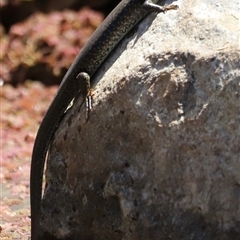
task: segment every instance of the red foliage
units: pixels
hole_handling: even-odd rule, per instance
[[[82,9],[81,11],[75,12],[68,10],[61,12],[53,12],[48,15],[37,13],[31,16],[30,18],[23,22],[15,25],[11,28],[8,35],[2,34],[0,40],[1,49],[0,56],[0,77],[5,81],[13,83],[16,85],[20,82],[23,82],[27,79],[32,79],[46,81],[51,84],[50,78],[60,81],[65,71],[71,64],[81,48],[85,44],[89,37],[102,21],[103,17],[101,14],[88,9]]]

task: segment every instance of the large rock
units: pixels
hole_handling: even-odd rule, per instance
[[[66,115],[55,136],[49,156],[47,170],[47,184],[42,207],[42,232],[51,239],[139,240],[143,239],[160,240],[171,239],[238,240],[240,236],[240,82],[239,23],[238,0],[227,1],[223,0],[207,1],[178,0],[179,9],[162,14],[149,16],[132,32],[127,36],[97,73],[94,100],[94,108],[90,115],[90,120],[86,122],[83,99],[81,95]]]

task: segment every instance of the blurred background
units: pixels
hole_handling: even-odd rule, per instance
[[[4,0],[0,0],[1,10],[0,8],[1,23],[0,30],[1,36],[0,77],[5,83],[9,83],[16,87],[19,83],[23,83],[26,79],[37,80],[49,85],[59,83],[67,69],[70,65],[78,52],[92,33],[102,21],[109,12],[119,1],[101,0]]]
[[[47,109],[56,92],[60,82],[76,56],[93,32],[101,23],[105,17],[121,0],[4,0],[0,0],[0,115],[0,195],[0,212],[1,216],[0,227],[0,239],[27,239],[30,235],[29,177],[30,169],[31,154],[36,132]]]

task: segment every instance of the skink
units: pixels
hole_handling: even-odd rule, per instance
[[[93,84],[90,79],[109,54],[130,29],[136,25],[148,12],[164,12],[171,9],[176,9],[177,5],[171,5],[163,7],[156,4],[159,0],[122,0],[112,12],[108,16],[94,33],[77,56],[61,82],[59,89],[55,97],[45,115],[39,128],[35,141],[32,154],[30,181],[31,224],[31,240],[37,240],[40,236],[40,227],[41,205],[42,192],[43,172],[46,156],[52,138],[61,120],[64,113],[72,100],[75,98],[79,91],[85,96],[87,96],[91,85]]]

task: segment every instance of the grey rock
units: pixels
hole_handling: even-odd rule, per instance
[[[85,117],[85,106],[82,96],[78,97],[60,125],[50,150],[47,168],[47,185],[42,206],[42,232],[51,239],[146,240],[184,239],[205,240],[238,240],[240,236],[240,79],[239,4],[237,0],[200,1],[178,0],[179,10],[156,15],[152,14],[130,33],[111,55],[95,76],[95,86],[93,108],[88,122]]]

